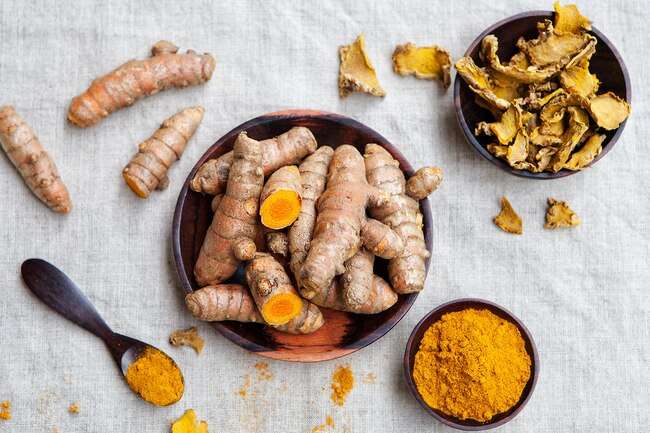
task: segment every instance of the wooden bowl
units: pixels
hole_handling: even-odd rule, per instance
[[[520,320],[506,309],[486,300],[470,298],[463,298],[444,303],[427,314],[415,327],[410,336],[406,346],[403,363],[404,377],[410,392],[426,412],[442,423],[460,430],[473,431],[488,430],[502,425],[508,422],[518,415],[529,400],[537,383],[539,372],[539,356],[532,335]],[[488,422],[483,423],[472,420],[461,420],[455,417],[447,415],[428,406],[419,393],[413,379],[412,374],[415,357],[424,334],[431,325],[441,319],[444,314],[463,310],[469,308],[486,309],[498,316],[514,324],[519,330],[525,342],[525,347],[531,359],[531,377],[523,390],[519,401],[509,411],[496,415]]]
[[[506,172],[517,176],[534,179],[550,179],[566,177],[578,172],[564,169],[556,173],[545,172],[537,173],[512,168],[504,161],[491,154],[485,146],[491,141],[489,137],[483,136],[477,137],[473,132],[477,122],[492,119],[490,112],[476,104],[474,94],[462,78],[457,73],[454,85],[454,105],[458,122],[467,141],[480,155]],[[554,13],[545,11],[533,11],[516,15],[498,22],[485,30],[473,41],[464,55],[472,57],[478,65],[482,64],[479,58],[481,42],[486,35],[493,34],[499,39],[499,57],[508,60],[516,51],[516,41],[521,35],[528,39],[537,37],[536,24],[545,19],[552,19]],[[622,58],[612,43],[593,26],[591,34],[597,38],[596,51],[590,62],[590,70],[596,74],[601,81],[599,93],[611,91],[631,104],[631,86],[628,72]],[[601,159],[611,150],[623,131],[626,121],[615,130],[604,132],[606,136],[601,154],[597,156],[591,164],[594,164]]]
[[[355,145],[362,153],[366,143],[376,143],[384,147],[398,160],[403,171],[408,175],[413,174],[413,169],[396,147],[374,130],[350,118],[337,114],[307,110],[288,110],[264,115],[245,122],[223,136],[200,158],[190,173],[180,193],[173,218],[172,237],[174,260],[184,293],[189,293],[198,288],[193,276],[193,269],[207,229],[213,219],[210,205],[211,197],[189,190],[188,184],[203,163],[231,150],[237,135],[246,130],[251,138],[265,139],[285,132],[296,125],[308,127],[321,145],[337,146],[343,144]],[[316,332],[308,335],[290,335],[259,324],[228,322],[214,323],[214,327],[224,336],[236,344],[252,352],[271,358],[291,361],[314,362],[333,359],[347,355],[368,345],[382,337],[402,319],[416,299],[417,294],[400,295],[398,302],[388,310],[376,315],[357,315],[322,308],[326,324]],[[424,219],[424,232],[427,249],[432,250],[432,219],[428,200],[422,200],[420,206]],[[385,277],[387,273],[385,260],[377,259],[374,272]],[[229,282],[245,283],[241,268]]]

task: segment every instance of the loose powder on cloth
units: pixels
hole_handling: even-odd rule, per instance
[[[9,400],[0,402],[0,420],[2,420],[7,421],[11,419],[11,404]]]
[[[354,386],[354,376],[350,366],[338,366],[332,376],[331,390],[332,388],[331,398],[332,402],[339,406],[343,406],[348,395]]]
[[[517,403],[531,373],[531,361],[521,334],[515,325],[487,310],[468,309],[445,314],[425,332],[414,361],[413,378],[420,394],[429,407],[460,419],[472,419],[482,422],[488,421],[497,414],[507,411]]]

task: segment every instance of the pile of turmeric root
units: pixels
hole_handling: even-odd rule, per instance
[[[187,307],[197,319],[209,321],[259,322],[288,333],[305,334],[318,330],[325,322],[320,307],[360,314],[376,314],[389,308],[397,302],[399,294],[415,293],[423,289],[429,252],[425,244],[419,202],[436,189],[442,180],[442,170],[434,167],[421,168],[407,182],[398,161],[380,145],[367,143],[363,156],[354,146],[343,144],[337,147],[319,146],[311,131],[304,127],[295,127],[279,136],[259,141],[242,132],[237,137],[232,151],[201,166],[189,185],[194,191],[212,195],[213,220],[205,236],[194,270],[194,278],[201,288],[186,296]],[[388,282],[373,272],[375,256],[388,260]],[[243,263],[247,286],[227,283]]]

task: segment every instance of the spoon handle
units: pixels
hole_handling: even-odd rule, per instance
[[[22,263],[21,270],[22,276],[29,289],[44,303],[64,317],[106,341],[110,339],[113,333],[91,303],[72,280],[56,267],[47,261],[40,259],[29,259]]]

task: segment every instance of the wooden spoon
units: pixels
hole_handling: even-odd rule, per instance
[[[125,376],[129,367],[143,352],[147,348],[161,353],[171,360],[174,367],[180,371],[179,367],[167,354],[148,344],[130,337],[113,332],[75,283],[59,269],[47,261],[40,259],[29,259],[22,263],[21,270],[22,276],[29,289],[43,302],[62,316],[92,333],[104,341],[124,376]],[[182,391],[177,399],[169,404],[175,403],[183,396]]]

